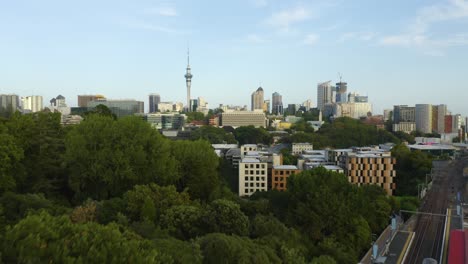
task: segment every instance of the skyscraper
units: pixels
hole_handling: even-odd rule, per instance
[[[0,94],[0,114],[5,113],[9,113],[11,114],[17,111],[21,111],[20,101],[20,97],[18,95],[12,94]]]
[[[323,111],[325,107],[325,104],[332,103],[334,102],[333,93],[333,88],[335,88],[331,85],[331,81],[327,81],[329,82],[319,83],[317,87],[317,107],[318,109]]]
[[[282,115],[283,113],[283,108],[282,97],[279,93],[275,92],[272,95],[272,113],[276,115]]]
[[[185,77],[186,78],[187,96],[187,112],[189,112],[191,111],[190,106],[191,106],[190,102],[191,96],[190,98],[191,80],[193,76],[191,73],[190,63],[189,56],[189,49],[187,52],[187,65]]]
[[[42,110],[43,108],[43,97],[41,96],[27,96],[23,98],[22,97],[23,109],[26,110],[27,110],[34,113],[34,112],[38,112]]]
[[[424,133],[431,133],[432,131],[432,105],[428,104],[416,104],[415,107],[415,112],[416,130],[421,132]]]
[[[154,113],[158,111],[158,105],[161,101],[160,95],[156,93],[153,93],[149,95],[149,113]]]
[[[264,92],[262,87],[259,87],[251,96],[251,109],[252,111],[258,109],[263,109],[264,97]]]
[[[78,107],[87,107],[89,102],[92,101],[101,100],[105,100],[105,96],[101,95],[78,95]]]
[[[347,83],[340,80],[340,82],[338,83],[336,83],[336,102],[339,103],[346,103],[347,101]]]

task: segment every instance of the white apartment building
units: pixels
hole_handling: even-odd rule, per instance
[[[262,162],[258,159],[254,158],[244,158],[239,164],[239,196],[249,196],[258,191],[267,191],[268,187],[268,166],[267,162]]]
[[[415,107],[415,112],[416,130],[425,133],[431,133],[432,131],[432,105],[428,104],[416,104]]]
[[[43,108],[43,97],[41,96],[36,96],[32,95],[34,96],[27,96],[22,98],[23,108],[23,110],[28,110],[32,113],[41,111]]]
[[[246,145],[242,145],[240,149],[241,153],[241,157],[243,158],[248,155],[246,154],[249,152],[254,152],[258,151],[258,146],[255,144],[244,144]]]
[[[301,154],[306,151],[310,151],[313,150],[313,144],[309,143],[293,143],[292,146],[292,154],[295,155]]]
[[[263,111],[264,110],[246,111],[231,111],[229,110],[221,114],[221,126],[230,126],[234,127],[247,126],[251,125],[257,127],[267,127],[268,121]]]

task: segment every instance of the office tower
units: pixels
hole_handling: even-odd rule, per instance
[[[435,131],[440,134],[444,133],[445,129],[445,117],[447,114],[447,105],[443,104],[432,107],[434,112],[434,109],[436,113],[433,113],[433,123],[436,119],[436,125],[433,124],[433,131]]]
[[[351,103],[368,103],[368,96],[361,96],[357,93],[352,93],[348,94],[348,102]],[[338,94],[337,95],[338,97]]]
[[[17,111],[21,111],[20,98],[18,95],[12,94],[0,94],[0,113],[13,113]]]
[[[78,107],[87,107],[89,102],[92,101],[100,100],[104,100],[106,98],[102,95],[78,95]]]
[[[291,115],[295,115],[298,109],[297,107],[296,109],[296,104],[288,104],[287,109],[288,114]]]
[[[269,113],[270,113],[270,100],[264,100],[263,109],[264,112]]]
[[[385,121],[391,120],[389,119],[392,118],[392,110],[390,109],[384,109],[383,114],[384,118],[384,122]]]
[[[327,81],[329,82],[319,83],[317,87],[317,107],[318,109],[323,111],[325,109],[325,105],[328,104],[333,103],[335,98],[333,98],[334,92],[334,88],[331,84],[331,81]]]
[[[416,130],[421,132],[424,133],[431,133],[432,131],[432,105],[428,104],[416,104],[415,107],[415,114]]]
[[[283,113],[283,108],[282,97],[279,93],[275,92],[272,95],[272,113],[276,115],[282,115]]]
[[[415,122],[415,107],[410,107],[406,105],[396,105],[395,107],[394,105],[393,116],[393,121],[394,123],[407,122]]]
[[[309,111],[313,106],[313,104],[312,100],[309,99],[307,100],[306,101],[302,103],[303,108],[304,106],[305,111]]]
[[[191,110],[191,99],[190,94],[191,84],[191,80],[193,76],[191,73],[190,63],[189,58],[189,49],[187,52],[187,65],[185,77],[186,79],[187,97],[187,112],[190,112]]]
[[[347,83],[340,80],[340,82],[338,83],[336,83],[336,102],[339,103],[346,103],[347,101]]]
[[[264,96],[264,92],[261,86],[251,95],[251,110],[253,111],[259,109],[263,109]]]
[[[161,101],[160,95],[156,93],[153,93],[149,95],[149,113],[153,113],[158,111],[158,105]]]
[[[221,114],[221,126],[230,126],[234,127],[247,126],[263,127],[267,128],[268,120],[265,115],[265,114],[262,110],[248,111],[238,111],[228,110]]]
[[[43,108],[43,97],[41,96],[27,96],[23,98],[22,97],[23,109],[23,110],[32,112],[32,113],[41,111]]]

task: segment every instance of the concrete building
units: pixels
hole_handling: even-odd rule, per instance
[[[52,98],[50,101],[50,110],[59,112],[63,115],[69,115],[71,112],[71,108],[67,106],[65,97],[61,95],[59,95],[55,98]]]
[[[339,103],[346,103],[348,98],[347,97],[347,83],[345,82],[339,81],[341,82],[336,83],[336,102]]]
[[[390,109],[384,109],[383,114],[384,118],[384,122],[385,121],[391,120],[389,119],[394,117],[392,117],[392,111],[394,110]]]
[[[0,114],[3,113],[13,113],[17,111],[22,111],[22,110],[20,102],[20,98],[18,95],[14,94],[0,94]]]
[[[270,100],[264,100],[263,109],[264,112],[266,113],[270,113]]]
[[[149,95],[149,113],[153,113],[158,112],[158,105],[161,101],[161,99],[160,95],[156,93],[153,93]]]
[[[287,180],[291,175],[300,173],[301,171],[296,166],[290,165],[281,165],[277,166],[274,166],[272,170],[271,181],[272,190],[273,189],[275,189],[279,191],[285,191],[287,188]]]
[[[259,87],[256,91],[252,93],[251,98],[251,109],[252,111],[257,110],[261,110],[263,111],[264,96],[264,92],[262,87]]]
[[[257,152],[258,150],[258,146],[255,144],[245,144],[240,147],[240,152],[241,158],[242,158],[246,157],[249,152]]]
[[[284,113],[283,110],[282,96],[279,93],[275,92],[272,95],[272,114],[277,115],[281,115]]]
[[[159,102],[156,106],[157,111],[162,113],[166,112],[170,112],[174,111],[174,103],[172,102]]]
[[[348,177],[349,182],[359,186],[366,185],[376,185],[382,187],[388,195],[392,195],[396,187],[394,180],[396,173],[394,166],[396,163],[396,159],[392,157],[390,152],[374,151],[354,151],[352,152],[348,152],[346,156],[345,170]]]
[[[229,111],[229,110],[221,114],[221,126],[232,126],[234,127],[247,126],[251,125],[257,127],[267,127],[268,123],[268,119],[267,119],[263,110],[249,111]]]
[[[99,105],[103,105],[109,108],[111,112],[117,116],[118,118],[121,117],[144,113],[144,102],[130,99],[126,100],[104,100],[92,101],[88,103],[88,108],[93,108]]]
[[[239,196],[249,196],[258,191],[267,191],[268,187],[268,166],[267,162],[262,162],[256,158],[244,158],[239,164]]]
[[[331,80],[327,82],[319,83],[317,86],[317,108],[322,111],[326,110],[325,109],[325,105],[328,104],[334,103],[336,98],[335,97],[334,87],[331,84]]]
[[[307,100],[302,103],[302,107],[304,107],[305,111],[311,111],[309,110],[313,108],[313,103],[311,99],[309,99]]]
[[[150,113],[145,115],[144,119],[149,123],[150,123],[153,128],[160,130],[178,130],[183,128],[185,123],[186,116],[183,114],[178,113],[180,112],[174,112],[172,113]]]
[[[432,131],[440,134],[444,133],[445,129],[445,117],[447,114],[447,106],[443,104],[439,105],[433,105],[432,108]]]
[[[332,116],[336,118],[341,117],[348,117],[352,118],[357,119],[368,116],[368,113],[372,113],[372,105],[369,103],[334,103],[336,104],[332,104]]]
[[[394,132],[398,132],[401,131],[409,134],[410,133],[414,131],[416,131],[416,123],[414,122],[399,122],[401,123],[391,125]]]
[[[27,96],[22,98],[23,110],[25,111],[32,112],[32,113],[41,111],[43,108],[43,97],[41,96],[36,96],[32,95],[34,96]]]
[[[361,96],[357,93],[350,93],[348,96],[348,102],[351,103],[368,103],[368,96]]]
[[[416,122],[415,119],[415,107],[410,107],[406,105],[395,105],[393,111],[393,121],[396,125],[397,124],[401,122]]]
[[[104,100],[106,99],[105,96],[101,95],[79,95],[77,96],[78,102],[78,107],[88,107],[88,103],[92,101],[100,100]]]
[[[424,133],[432,133],[432,105],[428,104],[416,104],[415,107],[415,114],[416,130],[421,132]]]
[[[313,144],[309,143],[292,143],[292,154],[295,155],[301,154],[305,152],[305,151],[309,151],[313,150]]]

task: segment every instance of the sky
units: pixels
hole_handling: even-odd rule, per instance
[[[193,76],[191,93],[193,98],[201,96],[214,108],[221,104],[250,105],[250,96],[261,84],[269,100],[273,92],[281,93],[285,105],[312,99],[316,106],[318,83],[330,80],[337,83],[340,73],[348,85],[348,91],[368,95],[377,115],[397,104],[413,105],[418,103],[447,104],[452,113],[468,116],[468,17],[468,0],[311,0],[307,1],[261,0],[200,0],[196,1],[168,0],[69,0],[0,0],[0,93],[15,93],[22,96],[42,95],[46,106],[50,99],[60,94],[66,97],[69,106],[77,106],[77,94],[102,94],[111,99],[135,99],[144,101],[147,109],[148,93],[160,93],[162,101],[186,102],[185,71],[187,64],[187,48],[190,47],[190,62]]]

